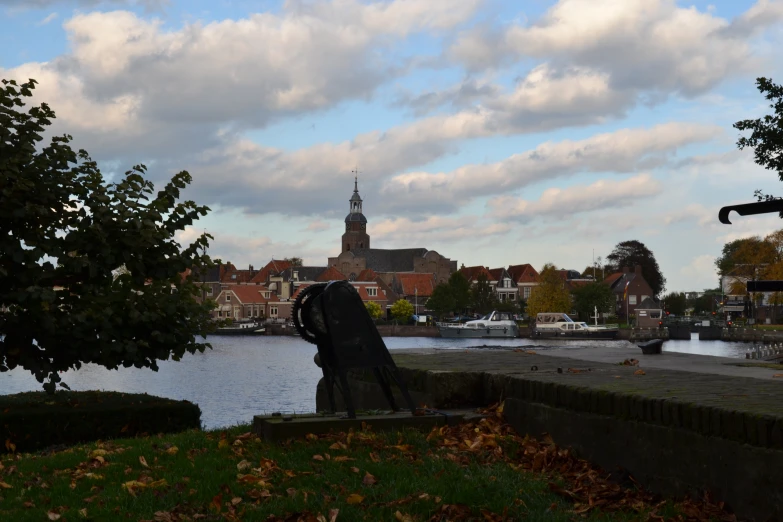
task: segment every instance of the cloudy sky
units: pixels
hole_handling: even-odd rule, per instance
[[[210,254],[240,265],[262,265],[273,257],[302,256],[308,264],[325,264],[327,256],[338,253],[356,166],[374,248],[426,247],[467,265],[553,264],[580,270],[624,240],[638,239],[654,251],[671,290],[694,290],[717,286],[713,261],[726,241],[783,227],[774,215],[735,219],[734,226],[719,225],[716,214],[722,205],[751,201],[755,189],[783,193],[775,174],[753,165],[751,152],[737,152],[733,121],[765,114],[769,109],[753,83],[761,75],[783,83],[783,0],[377,0],[0,0],[0,78],[39,80],[38,95],[57,111],[56,133],[67,132],[98,161],[106,175],[114,178],[136,163],[146,163],[155,182],[185,168],[195,179],[186,196],[213,209],[183,240],[206,229],[216,237]]]

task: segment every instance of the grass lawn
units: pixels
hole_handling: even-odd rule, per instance
[[[518,436],[503,423],[501,411],[489,411],[490,417],[479,422],[430,432],[375,433],[370,429],[357,432],[308,437],[283,444],[268,444],[250,434],[248,425],[214,432],[191,431],[172,435],[100,442],[47,453],[5,455],[0,462],[0,520],[16,521],[142,520],[169,521],[194,520],[347,521],[546,520],[734,520],[715,506],[701,502],[674,502],[658,499],[633,486],[627,488],[608,481],[606,475],[551,443]]]

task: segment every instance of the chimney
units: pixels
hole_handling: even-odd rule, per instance
[[[252,264],[250,264],[249,267],[249,271],[252,272],[254,268]]]
[[[629,267],[625,266],[623,266],[622,269],[622,273],[626,274],[627,273],[629,272]]]
[[[642,272],[641,267],[641,265],[635,265],[634,269],[634,273],[637,275],[641,276]]]

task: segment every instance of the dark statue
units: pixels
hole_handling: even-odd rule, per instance
[[[345,281],[332,281],[328,283],[309,285],[298,296],[294,303],[292,313],[295,328],[303,339],[317,346],[331,409],[335,413],[334,386],[338,388],[344,400],[349,418],[356,419],[356,414],[346,374],[347,369],[371,368],[392,410],[398,411],[390,385],[392,381],[396,383],[412,414],[416,414],[416,409],[401,375],[357,291],[351,284]]]

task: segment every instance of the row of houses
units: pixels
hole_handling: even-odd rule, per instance
[[[436,286],[436,274],[411,272],[377,273],[371,269],[365,269],[357,274],[345,275],[334,267],[295,266],[289,261],[273,260],[257,271],[251,264],[247,269],[240,269],[230,263],[220,264],[198,278],[202,287],[202,298],[215,299],[217,306],[212,315],[217,319],[267,319],[283,321],[291,317],[292,304],[301,291],[309,285],[334,280],[348,280],[357,290],[363,301],[376,303],[388,313],[393,303],[400,299],[408,300],[414,307],[414,313],[427,313],[427,302]],[[533,288],[539,284],[539,274],[531,264],[519,264],[494,269],[482,266],[462,267],[458,269],[473,286],[485,278],[500,303],[517,303],[530,297]],[[641,267],[637,266],[632,270],[628,267],[605,278],[603,282],[611,287],[616,299],[616,315],[623,317],[628,313],[632,315],[645,299],[653,296],[652,290],[641,274]],[[572,290],[593,281],[574,270],[561,270],[560,274],[566,287]]]

